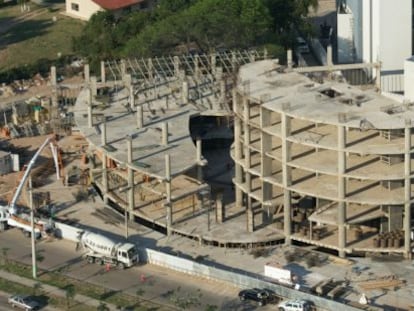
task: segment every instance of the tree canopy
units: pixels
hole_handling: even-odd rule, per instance
[[[75,51],[88,59],[91,64],[104,59],[126,57],[147,57],[170,53],[189,52],[194,50],[207,52],[216,49],[226,49],[256,47],[268,44],[285,47],[291,45],[295,34],[309,31],[309,25],[306,19],[310,7],[317,7],[318,0],[165,0],[160,0],[153,10],[132,12],[117,18],[110,12],[99,12],[91,18],[80,37],[74,38],[73,42]]]

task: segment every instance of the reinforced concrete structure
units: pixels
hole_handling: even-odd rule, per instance
[[[329,81],[319,84],[307,77],[291,70],[285,71],[273,60],[266,60],[242,66],[239,71],[237,86],[233,91],[234,126],[235,140],[232,151],[235,164],[236,205],[245,207],[248,231],[253,232],[258,228],[267,225],[283,235],[287,244],[293,241],[302,242],[337,251],[340,255],[372,252],[391,253],[403,253],[407,258],[411,256],[412,193],[413,189],[412,131],[414,116],[413,104],[409,102],[402,104],[382,96],[373,90],[362,91],[345,83]],[[265,215],[260,223],[255,222],[257,213]]]
[[[222,54],[181,56],[102,63],[100,82],[85,69],[85,84],[75,105],[74,118],[78,128],[88,141],[91,177],[100,190],[106,203],[115,202],[125,213],[125,235],[128,236],[128,218],[138,218],[165,229],[167,234],[179,233],[205,242],[226,246],[257,245],[295,241],[337,251],[340,256],[373,252],[402,254],[411,257],[412,126],[414,112],[411,102],[400,103],[379,95],[379,85],[363,90],[335,80],[344,80],[340,75],[332,76],[336,71],[360,68],[373,68],[379,72],[379,64],[355,64],[292,68],[292,53],[288,51],[288,64],[286,68],[256,52],[235,52]],[[210,187],[204,180],[202,167],[207,164],[203,154],[201,137],[192,135],[191,128],[199,129],[200,125],[190,127],[190,121],[196,116],[233,117],[235,140],[230,152],[234,162],[234,204],[224,204],[220,193],[213,199]]]
[[[137,218],[165,229],[167,234],[179,233],[202,241],[226,245],[232,244],[243,245],[279,241],[284,237],[267,226],[253,233],[245,231],[243,211],[239,208],[233,209],[223,204],[222,195],[211,197],[210,186],[204,182],[202,167],[207,164],[203,156],[201,138],[192,136],[189,123],[193,117],[206,116],[228,119],[232,113],[231,104],[235,73],[244,64],[267,57],[265,53],[248,51],[205,55],[193,55],[101,63],[101,81],[90,75],[89,66],[85,66],[85,83],[73,110],[77,128],[89,143],[88,154],[91,177],[101,192],[106,204],[115,203],[126,213],[126,236],[128,236],[128,218]],[[228,136],[228,131],[222,131],[220,135]]]

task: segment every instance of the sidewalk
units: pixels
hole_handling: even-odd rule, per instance
[[[42,288],[45,294],[50,294],[61,297],[66,298],[66,293],[65,291],[54,286],[51,286],[38,281],[18,276],[7,272],[3,270],[0,270],[0,278],[1,278],[23,285],[33,288],[34,284],[38,283],[42,283]],[[83,304],[96,308],[100,305],[100,301],[80,294],[76,294],[73,301]],[[106,306],[112,311],[120,310],[114,305],[105,302]]]

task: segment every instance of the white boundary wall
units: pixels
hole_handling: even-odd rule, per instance
[[[353,307],[336,301],[327,299],[277,284],[266,281],[264,276],[258,275],[244,271],[234,272],[223,268],[217,268],[211,265],[203,264],[192,260],[171,255],[147,248],[140,248],[140,260],[144,262],[160,266],[183,273],[218,281],[227,282],[234,286],[244,288],[267,288],[274,291],[278,295],[291,299],[307,299],[313,301],[315,305],[325,310],[355,311],[359,309]],[[77,235],[84,229],[61,223],[55,223],[58,230],[57,236],[72,241],[77,242]]]

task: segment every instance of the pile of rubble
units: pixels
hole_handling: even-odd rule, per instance
[[[31,79],[25,80],[16,80],[9,84],[2,83],[0,86],[0,98],[4,98],[11,97],[27,92],[31,87],[37,87],[41,86],[48,85],[49,79],[44,77],[38,73],[33,77]]]

